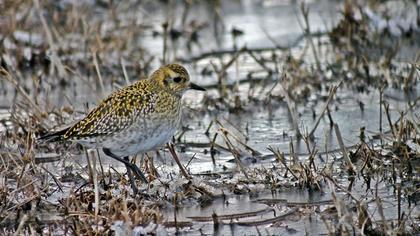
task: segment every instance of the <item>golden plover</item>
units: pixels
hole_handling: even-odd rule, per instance
[[[125,164],[133,191],[138,193],[131,171],[141,180],[147,183],[146,178],[137,166],[129,161],[128,156],[155,150],[169,141],[180,126],[181,114],[181,99],[184,92],[189,89],[205,91],[205,89],[191,82],[187,71],[183,66],[176,64],[169,64],[158,69],[147,79],[141,80],[129,86],[120,89],[114,92],[106,98],[85,117],[69,128],[42,136],[39,140],[48,141],[71,141],[79,143],[89,148],[102,148],[105,154]]]

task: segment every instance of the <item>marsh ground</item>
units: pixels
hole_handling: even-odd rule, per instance
[[[0,226],[2,234],[97,234],[112,233],[117,235],[168,234],[194,235],[207,234],[233,235],[280,234],[418,234],[420,222],[418,205],[420,145],[419,123],[419,77],[420,7],[417,1],[338,1],[326,0],[297,2],[293,1],[83,1],[5,1],[0,4],[0,74]],[[177,153],[189,176],[182,175],[167,148],[134,159],[149,176],[150,185],[138,184],[148,196],[133,196],[123,166],[107,158],[103,153],[85,149],[75,144],[38,144],[36,139],[39,135],[77,121],[105,95],[118,88],[146,76],[159,65],[176,61],[188,67],[193,81],[207,88],[207,93],[188,92],[185,97],[184,128],[174,136]]]

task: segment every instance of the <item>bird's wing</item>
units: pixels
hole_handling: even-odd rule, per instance
[[[105,99],[84,118],[68,129],[66,133],[62,137],[66,140],[77,139],[85,137],[93,137],[104,136],[124,130],[136,120],[138,116],[144,114],[145,109],[148,109],[147,103],[148,105],[152,99],[153,95],[145,92],[140,93],[131,89],[124,89],[115,92]]]
[[[38,143],[51,142],[62,141],[63,138],[62,138],[65,133],[69,130],[69,128],[65,128],[58,131],[52,132],[50,132],[46,134],[40,136],[37,140]]]

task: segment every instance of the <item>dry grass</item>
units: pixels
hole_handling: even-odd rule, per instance
[[[237,48],[230,50],[189,54],[207,42],[198,34],[206,29],[220,35],[224,27],[220,1],[206,3],[212,19],[198,22],[190,18],[192,8],[203,3],[199,1],[184,1],[180,20],[173,7],[155,3],[105,1],[76,3],[22,0],[0,4],[0,78],[1,96],[10,103],[7,115],[0,115],[0,234],[110,234],[131,234],[135,232],[157,233],[172,229],[192,228],[196,222],[207,222],[216,228],[222,225],[281,227],[281,223],[314,214],[322,218],[329,235],[369,234],[406,235],[420,233],[417,206],[419,198],[420,123],[418,98],[412,99],[401,110],[389,105],[392,98],[384,95],[386,89],[393,88],[407,95],[417,89],[420,76],[419,53],[413,60],[404,62],[399,59],[398,52],[407,41],[419,39],[418,31],[413,30],[398,37],[372,30],[365,8],[347,0],[344,5],[340,22],[329,32],[312,32],[310,22],[310,8],[300,5],[303,33],[291,47],[280,47],[268,31],[266,37],[277,46],[266,48]],[[209,123],[202,124],[209,142],[192,142],[183,138],[191,130],[187,126],[177,137],[176,147],[170,146],[169,150],[180,168],[156,170],[153,163],[162,153],[147,155],[139,164],[152,180],[139,196],[132,196],[125,173],[102,163],[100,153],[87,153],[80,146],[72,144],[38,144],[35,137],[87,113],[91,104],[84,105],[86,101],[99,99],[105,93],[148,75],[157,62],[180,61],[191,65],[203,81],[208,81],[208,92],[198,106],[188,109],[187,119],[201,120],[211,116]],[[215,214],[203,217],[191,217],[186,221],[177,220],[177,210],[190,200],[203,207],[229,195],[256,195],[266,189],[272,190],[295,189],[330,194],[331,200],[315,202],[293,202],[282,199],[258,199],[268,207],[264,210],[234,214]],[[272,115],[279,107],[285,107],[289,112],[293,135],[282,135],[291,142],[286,150],[267,146],[269,152],[250,146],[247,128],[238,127],[223,116],[246,117],[260,109]],[[360,127],[360,141],[352,146],[345,146],[341,131],[341,121],[334,119],[335,109],[347,109],[339,104],[346,91],[380,94],[378,127]],[[194,161],[195,155],[183,159],[185,149],[200,149],[215,167],[220,164],[219,153],[230,155],[237,169],[225,167],[223,172],[192,175],[187,166]],[[312,108],[313,122],[309,131],[303,127],[300,112],[310,103],[313,96],[320,110]],[[324,139],[325,151],[321,150],[320,137],[316,137],[320,121],[328,120],[335,135]],[[153,4],[165,8],[163,24],[157,23],[147,10]],[[160,49],[148,48],[143,39],[152,35],[163,43]],[[392,189],[393,197],[381,194],[383,184]],[[333,138],[339,143],[339,150],[327,150]],[[86,158],[90,165],[70,161],[76,156]],[[174,221],[169,221],[165,211],[174,208]],[[368,1],[374,9],[382,9],[379,1]],[[252,61],[253,69],[244,69],[243,61]],[[234,40],[242,35],[240,29],[232,30]],[[296,153],[298,143],[306,148],[305,153]],[[374,135],[365,131],[380,128]],[[303,49],[293,47],[300,43],[304,45]],[[395,217],[390,217],[389,211],[397,212]],[[360,185],[366,190],[360,194]],[[361,113],[365,104],[360,102]]]

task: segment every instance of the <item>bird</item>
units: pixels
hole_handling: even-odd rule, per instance
[[[75,142],[92,149],[102,149],[105,155],[124,163],[131,186],[135,194],[139,192],[131,172],[140,180],[147,184],[147,179],[138,167],[129,160],[129,156],[156,150],[171,140],[174,134],[181,127],[181,110],[182,106],[181,99],[185,91],[190,89],[202,91],[207,91],[203,87],[191,82],[189,74],[186,68],[176,63],[162,66],[152,73],[147,79],[143,79],[113,92],[104,99],[83,118],[67,128],[40,136],[38,140],[42,142],[55,142],[66,141]]]

